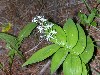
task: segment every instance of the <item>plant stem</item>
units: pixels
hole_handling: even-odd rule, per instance
[[[26,59],[21,52],[22,51],[20,51],[11,45],[11,46],[15,51],[16,49],[16,52],[20,55],[18,56],[22,56],[21,57],[25,62],[26,60]]]
[[[90,7],[86,1],[87,0],[82,0],[85,4],[89,12],[91,12],[91,8]]]

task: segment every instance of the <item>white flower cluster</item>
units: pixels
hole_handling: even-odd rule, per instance
[[[47,23],[45,27],[44,25],[44,30],[49,30],[47,29],[53,28],[51,27],[55,24],[49,23],[48,24]]]
[[[54,39],[53,36],[54,35],[57,33],[54,29],[53,31],[52,28],[54,24],[53,23],[46,23],[46,22],[48,20],[43,17],[45,16],[37,16],[31,21],[33,22],[41,24],[37,26],[37,30],[38,29],[40,33],[45,34],[42,36],[40,36],[41,38],[46,37],[46,40],[49,41],[51,40],[49,39]],[[47,30],[51,29],[49,30],[51,30],[47,36],[44,31]],[[44,25],[43,26],[44,21],[46,24]]]
[[[42,24],[40,23],[42,23],[48,20],[43,17],[45,16],[37,16],[33,18],[32,21],[33,22]]]
[[[53,35],[57,33],[55,30],[51,30],[49,34],[47,35],[46,40],[49,41],[51,40],[49,39],[54,39],[53,36]]]

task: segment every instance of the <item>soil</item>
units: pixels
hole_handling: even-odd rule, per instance
[[[18,36],[19,31],[29,22],[31,22],[33,18],[37,15],[41,15],[45,16],[45,18],[58,24],[62,27],[67,18],[73,18],[76,22],[77,18],[77,15],[79,11],[80,11],[87,14],[89,13],[85,5],[82,1],[83,0],[0,0],[0,30],[1,31],[3,22],[4,23],[11,23],[12,27],[11,28],[7,33],[11,34],[15,36]],[[4,66],[3,70],[5,71],[0,70],[0,75],[50,75],[50,62],[49,64],[50,58],[47,59],[41,62],[39,62],[35,64],[30,65],[26,67],[21,67],[21,66],[24,62],[17,54],[15,57],[13,63],[12,68],[9,68],[9,59],[8,54],[9,50],[4,46],[6,46],[6,42],[4,40],[0,40],[0,61]],[[37,33],[37,29],[35,29],[27,39],[26,37],[21,45],[20,49],[23,53],[27,60],[33,53],[34,53],[38,50],[46,46],[51,43],[43,39],[40,39],[40,35],[41,34]],[[93,58],[90,62],[89,65],[90,63],[91,73],[92,71],[91,75],[100,75],[100,51],[99,46],[100,48],[100,42],[96,42],[96,43],[98,46],[99,47],[95,49],[95,52]],[[88,32],[88,33],[95,41],[100,40],[100,18],[96,18],[98,25],[97,27],[90,27],[90,29],[87,25],[85,28]],[[92,8],[96,7],[98,3],[97,0],[87,0],[88,3],[91,8]],[[62,68],[60,68],[59,71],[55,72],[54,75],[63,75]],[[100,9],[100,5],[98,5],[99,11]],[[47,65],[46,69],[44,69],[45,65]],[[33,48],[35,49],[32,49]]]

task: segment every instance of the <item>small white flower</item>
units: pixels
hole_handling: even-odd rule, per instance
[[[53,35],[57,33],[55,30],[52,30],[52,26],[55,24],[51,23],[46,23],[45,27],[43,24],[48,20],[43,17],[45,16],[38,16],[34,17],[35,18],[31,21],[33,22],[38,23],[41,25],[37,26],[37,28],[39,31],[39,32],[44,34],[45,32],[43,31],[51,29],[49,30],[51,30],[47,36],[46,34],[41,36],[39,37],[41,38],[45,37],[47,41],[50,41],[50,39],[54,39],[53,36]]]
[[[53,35],[57,33],[55,30],[51,30],[51,32],[46,36],[46,40],[49,41],[51,40],[49,39],[54,39],[53,36]]]
[[[58,33],[54,30],[50,30],[52,31],[50,33],[54,35],[54,34]]]
[[[43,38],[45,36],[41,35],[40,34],[40,38]]]
[[[49,41],[50,41],[51,37],[53,39],[52,35],[50,33],[46,36],[46,40]]]
[[[33,18],[32,21],[33,22],[34,22],[38,23],[47,21],[48,20],[43,17],[45,16],[37,16]]]
[[[47,35],[46,38],[47,41],[50,41],[51,36],[49,35]]]
[[[44,16],[35,16],[39,19],[41,19],[43,17],[44,19]]]
[[[43,17],[39,20],[43,22],[44,22],[48,20]]]
[[[36,16],[33,20],[32,18],[32,22],[36,22],[37,24],[38,20],[37,21]]]
[[[37,28],[41,34],[42,32],[43,34],[44,29],[43,31],[44,28],[42,26],[38,26]]]
[[[55,24],[49,23],[51,24],[46,24],[46,26],[44,26],[44,30],[49,30],[47,29],[53,28],[51,27]]]

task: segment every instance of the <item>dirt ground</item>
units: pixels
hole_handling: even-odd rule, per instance
[[[70,18],[77,19],[77,15],[79,11],[81,11],[87,14],[88,14],[88,11],[84,3],[80,0],[0,0],[0,30],[1,32],[2,24],[2,23],[6,23],[10,22],[12,25],[11,29],[7,32],[16,36],[17,36],[19,32],[27,23],[32,21],[33,18],[37,15],[42,15],[49,20],[54,22],[60,25],[61,26],[63,26],[64,23],[67,18]],[[47,59],[41,62],[27,66],[22,68],[21,66],[24,62],[23,61],[20,57],[16,55],[14,59],[13,65],[11,69],[9,69],[8,59],[8,55],[7,55],[9,50],[7,49],[6,49],[5,45],[6,45],[5,41],[1,40],[0,41],[0,62],[2,62],[4,66],[4,70],[5,69],[7,70],[5,72],[1,70],[0,71],[0,75],[50,75],[50,58]],[[35,52],[41,48],[47,46],[45,45],[51,44],[45,40],[39,38],[40,34],[38,33],[37,35],[37,30],[35,29],[29,37],[24,40],[22,45],[21,46],[20,50],[22,51],[26,58],[28,58]],[[99,48],[94,50],[96,51],[95,52],[93,58],[90,63],[90,67],[92,72],[93,73],[89,75],[100,75],[100,52]],[[91,35],[94,40],[100,40],[100,18],[97,18],[96,21],[98,22],[98,26],[95,28],[92,27],[88,28],[87,29],[89,35]],[[87,1],[91,8],[93,8],[97,6],[97,0],[87,0]],[[62,71],[62,67],[61,66],[58,73],[58,71],[53,75],[63,75]],[[100,42],[96,42],[99,47],[100,47]],[[43,68],[47,65],[46,69]],[[100,8],[100,5],[97,7]]]

